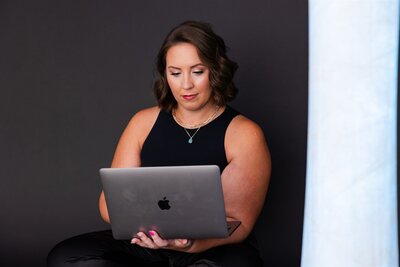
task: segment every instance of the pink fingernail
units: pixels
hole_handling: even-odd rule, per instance
[[[149,234],[152,236],[156,235],[155,234],[155,232],[153,231],[149,231]]]

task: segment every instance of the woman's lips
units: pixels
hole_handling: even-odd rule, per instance
[[[182,95],[182,98],[186,100],[194,100],[192,99],[196,98],[197,94],[192,94],[188,95]]]

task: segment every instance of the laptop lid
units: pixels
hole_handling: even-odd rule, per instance
[[[108,209],[114,239],[130,239],[139,231],[147,232],[155,229],[164,239],[181,238],[222,238],[228,236],[228,229],[226,219],[223,194],[219,167],[214,165],[204,165],[200,166],[178,166],[156,167],[120,168],[107,168],[99,169]],[[231,231],[239,225],[229,226]]]

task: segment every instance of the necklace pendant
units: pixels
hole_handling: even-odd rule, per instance
[[[189,144],[192,144],[193,142],[193,140],[191,136],[188,141]]]

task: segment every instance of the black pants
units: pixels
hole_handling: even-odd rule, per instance
[[[143,248],[137,245],[130,244],[130,241],[113,240],[111,230],[96,232],[80,235],[63,241],[54,247],[50,252],[47,259],[47,267],[81,266],[84,267],[120,267],[124,266],[137,267],[157,267],[161,266],[178,267],[186,267],[191,266],[204,267],[208,266],[213,267],[260,267],[263,265],[257,249],[256,249],[249,239],[244,242],[239,244],[227,245],[214,248],[198,254],[180,252],[160,249],[156,250]]]

